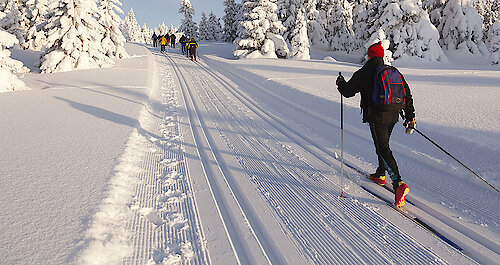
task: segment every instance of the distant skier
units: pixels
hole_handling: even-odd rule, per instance
[[[156,33],[153,33],[152,38],[153,43],[153,47],[157,47],[158,35],[157,37]]]
[[[195,61],[197,60],[196,56],[196,52],[198,45],[194,38],[190,38],[192,39],[187,43],[187,48],[189,52],[189,55],[190,59]]]
[[[165,36],[161,36],[160,38],[161,52],[165,52],[165,48],[168,43],[166,38]]]
[[[171,48],[175,48],[176,39],[176,35],[174,34],[173,33],[170,37]]]
[[[393,129],[399,118],[398,114],[403,108],[405,115],[405,119],[404,126],[407,128],[406,133],[411,134],[415,125],[415,116],[412,96],[408,85],[401,74],[399,85],[403,84],[405,94],[400,104],[395,104],[390,107],[383,108],[380,105],[373,103],[376,70],[383,68],[384,62],[384,49],[380,42],[372,45],[368,48],[367,54],[369,59],[362,68],[355,72],[347,83],[341,74],[336,81],[338,91],[345,97],[352,97],[357,93],[361,93],[361,107],[363,114],[363,123],[369,123],[372,137],[378,157],[378,167],[375,173],[370,174],[370,179],[375,182],[381,185],[385,185],[385,172],[388,171],[391,177],[393,186],[395,193],[395,206],[400,207],[406,203],[405,198],[409,190],[408,186],[401,180],[401,176],[389,145],[389,139]]]
[[[165,37],[167,41],[167,46],[170,46],[170,39],[171,41],[170,36],[167,32],[167,34],[165,34]]]
[[[180,39],[179,40],[179,41],[181,45],[181,51],[184,56],[187,52],[186,45],[187,39],[185,35],[182,35]]]

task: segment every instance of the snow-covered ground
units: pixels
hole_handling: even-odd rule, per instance
[[[188,61],[176,48],[163,55],[157,49],[130,44],[127,49],[132,58],[119,61],[113,68],[39,75],[35,68],[22,79],[32,90],[0,94],[0,154],[1,168],[0,263],[6,264],[313,264],[496,264],[500,259],[500,195],[418,134],[406,135],[401,124],[397,124],[390,143],[405,181],[411,189],[406,210],[431,227],[426,229],[406,218],[377,197],[393,200],[392,194],[345,166],[341,179],[340,153],[340,98],[334,83],[339,70],[348,79],[359,67],[358,56],[312,52],[310,61],[267,59],[233,60],[230,43],[201,43],[199,49],[199,62]],[[475,57],[448,51],[451,63],[425,63],[414,60],[399,60],[394,63],[404,74],[412,90],[418,128],[494,186],[500,187],[500,124],[498,103],[500,99],[500,68]],[[368,128],[361,123],[357,97],[344,100],[344,158],[349,165],[366,172],[375,171],[377,161]],[[13,55],[27,64],[33,63],[32,55],[17,50]],[[343,191],[347,198],[338,197]]]

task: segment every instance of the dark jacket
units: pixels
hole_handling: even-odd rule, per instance
[[[394,123],[398,121],[399,110],[383,110],[377,109],[371,101],[372,90],[374,86],[374,79],[375,71],[378,66],[384,65],[383,57],[374,57],[367,61],[363,67],[354,73],[349,82],[343,81],[338,84],[338,89],[341,94],[347,98],[352,97],[357,93],[361,93],[361,100],[360,104],[363,114],[363,123]],[[404,108],[405,115],[407,121],[411,121],[415,116],[412,96],[408,85],[403,77],[404,85],[406,89],[406,105]]]

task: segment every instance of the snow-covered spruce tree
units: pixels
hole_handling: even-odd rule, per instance
[[[209,40],[214,41],[221,40],[222,38],[222,27],[220,21],[212,11],[209,15],[208,19],[207,28],[207,32]]]
[[[141,28],[137,21],[132,7],[129,12],[125,18],[122,22],[121,27],[120,26],[123,35],[128,42],[141,42],[142,40],[142,33]]]
[[[163,35],[162,36],[167,34],[168,32],[168,28],[163,21],[161,25],[159,25],[159,35]]]
[[[144,23],[141,29],[142,36],[143,40],[142,39],[141,43],[152,44],[152,36],[153,34],[151,29]]]
[[[437,30],[430,21],[428,15],[422,8],[420,0],[382,0],[378,5],[378,14],[369,30],[371,34],[379,35],[378,30],[382,30],[390,44],[389,48],[392,52],[395,59],[405,56],[414,56],[423,58],[432,61],[442,61],[447,59],[439,44],[439,34]]]
[[[0,29],[0,88],[0,92],[3,92],[26,89],[25,83],[18,79],[15,73],[25,73],[29,71],[26,67],[24,67],[22,62],[15,60],[10,57],[11,54],[9,50],[5,49],[11,47],[19,42],[17,38],[13,35],[5,31]],[[6,14],[0,11],[0,19],[4,18]]]
[[[26,7],[26,16],[27,20],[26,27],[27,25],[26,34],[24,37],[24,41],[20,44],[22,48],[27,49],[38,50],[42,50],[46,46],[47,42],[47,37],[46,33],[44,29],[47,22],[46,18],[48,11],[47,4],[47,0],[24,0]]]
[[[293,36],[290,42],[292,51],[291,55],[293,59],[302,60],[310,60],[310,52],[309,41],[307,33],[307,24],[304,13],[304,9],[302,8],[297,12],[295,26],[291,35]]]
[[[500,21],[500,2],[497,0],[486,0],[482,1],[477,1],[474,5],[482,19],[483,23],[483,30],[485,38],[488,35],[490,26],[497,21]]]
[[[355,39],[353,45],[352,50],[363,48],[364,50],[364,46],[371,36],[368,29],[373,21],[369,18],[374,18],[377,11],[377,6],[376,2],[368,0],[358,0],[354,2],[355,4],[353,10],[353,31],[355,35]]]
[[[241,7],[241,5],[237,3],[236,4],[234,0],[224,0],[224,6],[225,6],[223,19],[224,23],[223,34],[223,40],[230,42],[232,42],[236,39],[237,35],[237,31],[239,15],[239,11]]]
[[[51,14],[46,27],[48,31],[48,50],[42,55],[40,68],[43,73],[47,73],[69,71],[76,69],[85,69],[102,67],[115,63],[110,58],[106,56],[101,43],[100,33],[103,29],[94,16],[97,12],[97,7],[95,1],[81,0],[62,0],[58,1],[51,1],[49,6]]]
[[[330,50],[339,51],[345,51],[349,52],[353,49],[354,45],[353,17],[353,5],[347,0],[334,0],[332,5],[328,11],[328,15],[329,19],[327,25],[327,38],[329,42]]]
[[[476,9],[472,5],[471,0],[448,0],[443,8],[442,15],[438,29],[441,34],[441,38],[440,42],[441,46],[449,50],[467,50],[473,54],[482,55],[489,54],[483,39],[483,34],[481,17]]]
[[[438,29],[440,22],[442,16],[442,12],[444,7],[447,0],[423,0],[422,3],[423,8],[429,15],[429,17],[434,26]]]
[[[238,38],[235,40],[236,48],[232,53],[238,58],[255,58],[259,57],[280,58],[287,58],[289,54],[288,46],[281,34],[285,29],[279,20],[276,13],[277,7],[274,0],[248,0],[243,3],[242,10],[242,16],[238,30]]]
[[[291,36],[291,30],[294,28],[295,24],[295,19],[297,11],[294,0],[276,0],[277,9],[276,13],[277,13],[279,19],[286,30],[283,32],[283,36],[285,40],[290,41],[292,37]],[[301,0],[296,0],[299,1]]]
[[[179,11],[180,14],[183,14],[184,17],[181,22],[180,31],[184,32],[185,35],[190,37],[197,38],[198,36],[198,28],[196,24],[193,20],[193,17],[195,13],[195,11],[191,4],[189,0],[181,0]]]
[[[206,14],[203,11],[201,14],[201,21],[200,19],[198,34],[199,32],[199,39],[202,40],[209,40],[209,39],[207,31],[207,26],[208,26]]]
[[[488,37],[487,41],[488,41],[489,46],[491,54],[490,55],[490,59],[493,64],[500,64],[500,21],[496,21],[496,22],[492,24],[489,28]]]
[[[14,35],[18,40],[22,47],[23,46],[28,27],[27,23],[28,23],[26,15],[27,9],[26,11],[26,6],[24,2],[17,0],[6,0],[4,8],[2,11],[6,14],[0,21],[0,24],[3,29],[9,33]]]
[[[278,9],[277,13],[282,23],[285,27],[287,29],[283,35],[286,41],[290,43],[292,50],[293,57],[297,59],[309,59],[309,40],[307,37],[307,23],[305,15],[306,11],[305,10],[304,0],[278,0],[277,3]],[[306,38],[303,37],[305,33]]]
[[[329,44],[326,38],[327,34],[326,28],[327,22],[326,13],[324,9],[325,5],[318,2],[319,0],[306,0],[304,5],[306,12],[306,19],[308,26],[308,34],[310,46],[325,50],[329,49]]]
[[[125,38],[122,33],[120,29],[121,19],[117,13],[124,14],[120,7],[122,3],[118,0],[100,0],[99,13],[99,22],[102,26],[104,30],[102,34],[102,37],[101,41],[104,53],[111,58],[125,58],[129,57],[124,47],[125,43]]]

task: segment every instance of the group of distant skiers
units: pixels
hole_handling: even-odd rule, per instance
[[[192,60],[197,61],[197,49],[198,45],[195,39],[187,37],[183,34],[179,41],[181,48],[182,54],[185,55]],[[171,48],[175,48],[176,39],[176,35],[174,34],[157,35],[154,32],[152,36],[153,43],[153,47],[158,47],[160,44],[160,52],[166,52],[166,48],[169,44]]]

